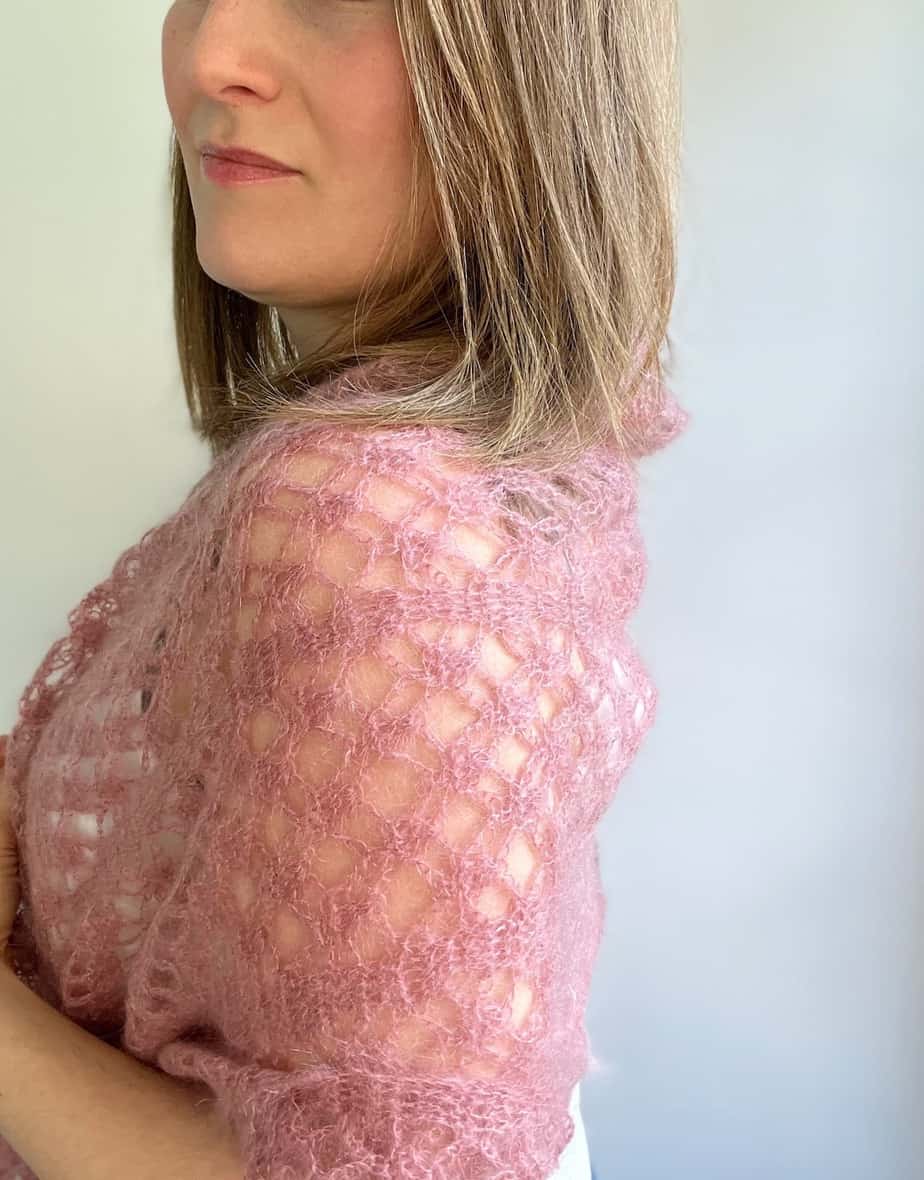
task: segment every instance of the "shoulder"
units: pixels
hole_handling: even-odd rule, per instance
[[[228,525],[243,562],[329,563],[336,579],[357,584],[358,571],[371,562],[383,571],[388,553],[393,564],[462,586],[473,578],[534,583],[559,590],[578,570],[585,578],[596,561],[611,561],[610,548],[622,538],[637,501],[632,466],[598,448],[561,477],[518,466],[490,470],[473,460],[460,431],[429,426],[359,428],[341,425],[283,422],[261,429],[226,467],[220,491]]]
[[[480,568],[491,567],[513,542],[503,524],[504,477],[481,469],[468,457],[456,431],[432,427],[358,428],[341,426],[283,423],[261,431],[224,471],[219,494],[239,558],[245,563],[321,563],[332,580],[358,582],[371,561],[379,560],[379,577],[388,582],[384,564],[388,553],[407,570],[430,557],[448,573],[452,560]]]
[[[236,502],[283,488],[345,496],[359,488],[381,507],[395,507],[400,481],[436,492],[447,491],[450,485],[485,488],[484,474],[466,456],[459,431],[427,426],[363,428],[339,425],[285,422],[260,430],[228,469],[227,492]]]

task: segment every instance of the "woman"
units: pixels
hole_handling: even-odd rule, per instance
[[[187,1176],[589,1180],[579,1081],[593,1061],[583,1019],[604,913],[594,830],[653,718],[657,694],[625,629],[644,582],[634,462],[679,434],[688,418],[663,386],[660,362],[674,286],[673,190],[677,143],[674,2],[658,0],[318,0],[296,7],[277,0],[177,0],[163,23],[164,83],[172,121],[175,309],[180,361],[192,423],[211,449],[212,464],[175,513],[129,548],[76,608],[21,696],[4,775],[7,931],[0,1009],[8,1066],[0,1066],[0,1177]],[[36,1094],[57,1095],[38,1120]]]

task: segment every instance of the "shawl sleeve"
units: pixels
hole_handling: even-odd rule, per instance
[[[207,603],[190,626],[185,666],[164,667],[175,708],[174,772],[196,777],[203,798],[169,893],[150,934],[154,965],[136,985],[124,1045],[175,1077],[206,1084],[236,1137],[248,1180],[461,1180],[544,1180],[574,1131],[568,1096],[585,1063],[582,1014],[566,1007],[581,992],[583,967],[562,948],[577,919],[560,900],[560,866],[574,851],[565,814],[581,741],[565,566],[512,542],[466,479],[427,472],[409,448],[347,449],[302,442],[256,464],[233,490]]]

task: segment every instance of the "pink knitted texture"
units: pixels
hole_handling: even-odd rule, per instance
[[[458,446],[458,433],[434,427],[365,429],[274,422],[257,428],[216,460],[172,516],[143,535],[69,614],[69,632],[52,645],[21,697],[6,767],[21,858],[23,900],[14,930],[15,970],[34,991],[92,1033],[168,1074],[205,1083],[238,1136],[246,1180],[545,1180],[574,1131],[568,1096],[592,1060],[583,1017],[605,912],[594,830],[655,715],[656,692],[626,628],[643,588],[646,562],[636,517],[637,477],[632,459],[595,446],[568,473],[577,497],[527,467],[490,475],[463,459],[442,465],[428,445]],[[688,414],[658,389],[639,411],[637,456],[655,450],[683,429]],[[556,527],[521,516],[503,497],[522,492],[555,509]],[[0,1180],[36,1180],[32,1171],[0,1139]]]

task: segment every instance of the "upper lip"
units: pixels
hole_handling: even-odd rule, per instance
[[[279,161],[248,149],[234,146],[223,146],[207,142],[200,147],[201,155],[216,156],[244,164],[268,168],[281,171],[292,172],[298,171]]]

